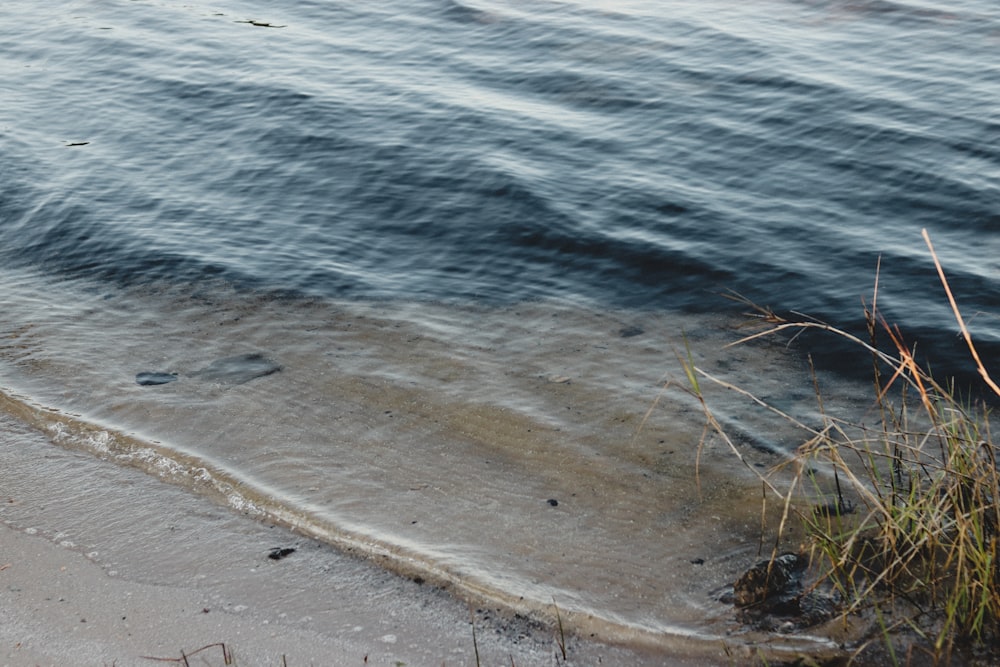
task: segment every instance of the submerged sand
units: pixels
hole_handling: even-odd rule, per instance
[[[823,639],[745,637],[721,593],[762,551],[759,472],[780,462],[801,436],[780,419],[760,419],[748,397],[716,388],[708,395],[716,415],[735,436],[739,456],[718,438],[702,441],[704,418],[697,400],[685,391],[678,353],[800,416],[815,411],[809,378],[785,348],[723,350],[732,337],[723,320],[644,312],[596,312],[563,304],[531,303],[492,309],[426,304],[332,302],[253,297],[220,289],[208,295],[182,292],[95,293],[56,284],[43,298],[31,281],[10,281],[3,317],[0,446],[0,521],[83,558],[101,578],[87,584],[99,592],[128,583],[179,597],[178,635],[165,638],[166,612],[138,630],[120,605],[141,593],[85,594],[117,621],[100,632],[70,616],[98,638],[94,654],[115,665],[223,641],[253,657],[239,664],[339,664],[380,656],[391,664],[475,664],[467,600],[482,609],[475,620],[485,664],[554,664],[555,604],[574,638],[574,664],[684,664],[731,664],[732,652],[763,639],[779,653],[814,649]],[[18,619],[5,626],[7,645],[19,651],[55,651],[76,657],[78,637],[43,622],[29,633]],[[245,382],[203,378],[204,370],[232,360],[273,359],[275,371]],[[156,387],[137,384],[137,373],[158,371],[177,379]],[[234,626],[196,633],[214,613],[233,616]],[[0,600],[14,614],[35,614],[30,599]],[[23,554],[0,575],[34,576]],[[296,549],[280,562],[267,558],[274,548]],[[132,644],[105,643],[118,636],[137,637]],[[173,609],[168,599],[139,605]]]

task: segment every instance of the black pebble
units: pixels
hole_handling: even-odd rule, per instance
[[[702,558],[696,558],[690,561],[691,563],[696,565],[700,565],[704,564],[705,560]]]
[[[557,504],[559,504],[557,500],[555,499],[548,499],[547,502],[549,505],[554,507],[559,505]]]
[[[279,560],[284,558],[295,552],[297,550],[294,548],[273,548],[268,555],[268,558],[275,560]]]

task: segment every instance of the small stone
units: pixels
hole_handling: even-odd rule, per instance
[[[282,548],[278,547],[271,550],[269,554],[268,553],[268,558],[274,560],[279,560],[284,558],[288,556],[296,551],[296,549],[290,547]]]
[[[788,553],[777,557],[773,562],[761,561],[745,572],[734,584],[734,601],[736,606],[745,607],[763,603],[768,600],[778,601],[798,594],[801,590],[801,578],[808,563],[806,559],[796,554]]]

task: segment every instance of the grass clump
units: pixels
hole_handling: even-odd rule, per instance
[[[998,581],[997,550],[1000,533],[1000,500],[995,447],[988,433],[989,411],[963,406],[949,389],[940,386],[914,368],[904,380],[916,388],[922,413],[909,413],[905,402],[894,408],[884,396],[879,399],[883,417],[879,432],[858,432],[830,419],[820,434],[796,452],[800,462],[831,467],[839,490],[834,501],[798,514],[807,532],[813,562],[819,561],[822,578],[833,584],[846,604],[847,614],[867,608],[880,615],[887,611],[904,616],[893,623],[879,621],[884,630],[907,629],[928,641],[936,658],[949,654],[955,642],[995,643],[1000,619],[1000,585]],[[844,487],[854,500],[844,497]]]
[[[839,618],[852,623],[864,618],[869,628],[852,647],[858,654],[875,643],[885,646],[891,662],[950,662],[956,648],[966,652],[995,650],[1000,640],[1000,569],[997,552],[1000,541],[1000,480],[988,406],[961,399],[953,384],[941,383],[922,367],[896,327],[890,326],[877,311],[877,280],[875,296],[865,308],[869,341],[812,319],[790,320],[747,302],[767,329],[738,342],[780,332],[798,333],[816,328],[850,340],[871,355],[874,365],[876,427],[850,422],[828,413],[817,390],[822,424],[809,427],[754,398],[758,402],[808,431],[807,439],[782,469],[793,473],[780,484],[774,474],[760,475],[769,491],[778,496],[786,509],[778,533],[785,533],[796,519],[806,535],[804,550],[810,557],[814,588],[827,587],[840,603]],[[988,392],[1000,397],[1000,392],[978,356],[926,231],[924,236],[970,352]],[[694,366],[689,357],[684,366],[690,388],[705,408],[712,429],[739,454],[705,404],[697,381],[699,377],[731,387]],[[918,647],[905,657],[895,651],[915,641]],[[889,352],[878,347],[878,338],[889,340]],[[772,559],[778,555],[777,540]]]

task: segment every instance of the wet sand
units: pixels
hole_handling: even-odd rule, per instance
[[[182,650],[189,653],[202,646],[225,640],[243,664],[278,665],[282,654],[290,654],[295,664],[362,664],[366,652],[375,660],[388,660],[392,647],[376,640],[368,645],[357,636],[346,635],[341,639],[293,627],[264,625],[254,619],[212,608],[212,601],[196,589],[175,588],[113,578],[85,556],[41,538],[4,527],[0,530],[3,542],[2,611],[0,660],[6,665],[50,665],[155,664],[141,657],[179,658]],[[197,655],[211,664],[223,664],[222,647],[211,647]]]
[[[0,665],[163,665],[143,657],[175,658],[215,642],[225,642],[241,666],[290,665],[472,665],[477,663],[468,606],[443,590],[383,571],[374,564],[212,504],[139,471],[102,462],[86,454],[56,447],[28,428],[3,417],[0,432],[0,453],[5,461],[0,512]],[[476,636],[482,665],[563,665],[554,629],[525,618],[510,617],[498,610],[480,609],[475,612]],[[703,646],[689,656],[682,650],[668,655],[603,645],[572,637],[567,640],[568,665],[649,665],[726,664],[725,654],[705,655]],[[196,664],[223,665],[220,647],[200,652]],[[267,556],[276,547],[296,549],[280,561]],[[121,539],[123,521],[129,525],[129,539]]]

